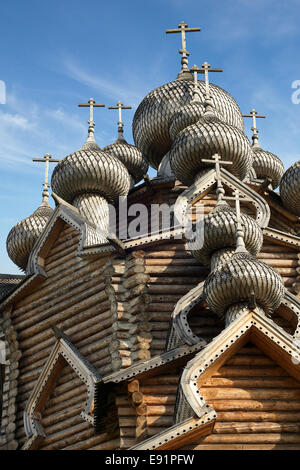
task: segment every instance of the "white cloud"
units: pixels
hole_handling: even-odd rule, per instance
[[[82,66],[78,64],[72,59],[69,57],[63,61],[63,70],[66,75],[76,81],[86,85],[101,93],[101,95],[105,95],[115,101],[121,99],[125,102],[131,103],[132,106],[137,106],[145,95],[144,90],[145,86],[142,80],[133,80],[132,77],[124,82],[121,72],[116,80],[108,76],[104,78],[99,76],[95,77],[90,71],[84,71]]]

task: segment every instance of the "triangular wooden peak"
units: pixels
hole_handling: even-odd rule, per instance
[[[208,404],[201,392],[201,386],[217,371],[221,368],[224,363],[246,344],[250,342],[281,366],[286,372],[300,382],[300,341],[292,337],[270,319],[266,317],[256,308],[251,311],[245,312],[194,357],[185,367],[178,390],[175,417],[176,425],[164,432],[135,446],[134,449],[178,449],[212,432],[217,415],[213,407]],[[283,399],[278,397],[279,401]]]
[[[254,206],[256,213],[256,220],[260,227],[263,228],[267,227],[270,219],[270,209],[268,204],[265,199],[252,189],[245,183],[244,183],[223,168],[220,169],[222,183],[232,191],[237,189],[246,197],[251,200],[250,204]],[[197,201],[202,199],[216,184],[216,171],[213,168],[181,194],[178,197],[174,208],[175,213],[182,214],[183,218],[186,216],[189,206],[195,204]]]
[[[108,234],[97,229],[81,216],[77,209],[59,198],[59,204],[44,228],[43,232],[37,241],[29,257],[27,268],[27,273],[30,274],[34,273],[43,268],[43,261],[56,239],[58,234],[65,223],[75,228],[80,233],[80,237],[77,254],[80,256],[94,254],[95,247],[101,246],[101,252],[109,253],[115,251],[114,247],[110,243],[107,237]],[[95,252],[99,253],[99,247]]]
[[[94,418],[91,412],[94,399],[96,383],[102,378],[94,367],[85,359],[71,342],[68,337],[59,330],[54,327],[54,332],[57,340],[41,373],[29,398],[24,411],[24,425],[26,433],[28,439],[24,445],[23,449],[25,450],[37,448],[40,442],[46,437],[41,422],[41,414],[48,399],[62,370],[63,367],[67,362],[74,371],[86,386],[88,396],[82,413],[80,414],[82,418],[92,424],[94,423]]]

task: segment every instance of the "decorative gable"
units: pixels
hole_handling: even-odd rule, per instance
[[[36,448],[39,444],[46,436],[41,420],[43,411],[46,403],[66,362],[74,371],[86,387],[87,391],[87,397],[84,405],[84,409],[80,414],[83,419],[93,424],[93,413],[92,406],[94,401],[95,387],[97,382],[101,377],[94,367],[90,364],[85,359],[74,346],[66,335],[53,326],[53,329],[57,340],[51,352],[40,376],[33,390],[25,408],[24,415],[24,425],[28,441],[27,440],[23,448],[28,449]]]

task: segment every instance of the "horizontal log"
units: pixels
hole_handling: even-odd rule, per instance
[[[227,361],[226,365],[238,365],[265,366],[274,365],[274,361],[269,358],[266,356],[249,356],[236,354],[235,356],[231,358]]]
[[[83,302],[86,302],[87,298],[90,298],[98,296],[98,303],[106,299],[107,295],[104,289],[104,284],[99,285],[99,281],[97,279],[93,279],[92,281],[86,284],[82,284],[78,290],[74,292],[75,291],[70,290],[69,294],[62,298],[55,297],[49,305],[47,304],[43,306],[43,313],[39,312],[36,314],[32,310],[32,317],[28,320],[21,322],[17,325],[18,332],[18,339],[19,341],[28,337],[33,332],[35,333],[43,330],[49,326],[51,319],[59,320],[61,316],[67,318],[68,314],[66,313],[62,315],[62,311],[66,312],[72,308],[75,308]]]
[[[300,429],[300,423],[290,422],[292,423],[286,422],[279,423],[273,422],[262,422],[264,423],[250,422],[243,423],[241,422],[216,422],[214,426],[213,433],[218,434],[229,434],[236,433],[240,434],[247,433],[299,433]]]
[[[281,368],[275,365],[271,366],[260,367],[248,366],[230,366],[224,365],[219,370],[214,373],[214,377],[219,377],[219,376],[231,378],[238,377],[270,377],[268,376],[277,377],[288,377],[288,373]]]
[[[179,380],[179,375],[166,375],[162,376],[158,376],[146,378],[143,381],[142,385],[143,387],[153,385],[169,385],[173,384],[177,385]]]
[[[200,390],[206,400],[213,400],[217,399],[228,400],[234,399],[247,400],[247,399],[251,400],[268,400],[281,398],[279,399],[283,400],[300,400],[300,389],[256,389],[254,388],[246,390],[241,388],[229,388],[229,387],[217,389],[213,388],[207,388],[202,386]]]
[[[250,378],[238,378],[240,379],[232,378],[213,377],[206,381],[204,385],[206,387],[226,388],[229,387],[244,388],[248,389],[255,388],[295,388],[300,388],[300,383],[294,379],[289,377],[282,377],[276,378],[272,377]]]
[[[141,390],[143,394],[166,394],[170,395],[172,394],[176,395],[178,387],[178,385],[177,384],[171,385],[160,384],[157,384],[153,385],[143,385],[141,386]]]
[[[83,422],[70,428],[52,435],[45,438],[40,448],[42,450],[58,450],[75,443],[93,436],[94,430],[87,422]]]
[[[217,434],[212,434],[203,438],[202,442],[205,443],[262,443],[267,444],[284,443],[291,444],[293,443],[300,444],[300,434],[296,433],[274,433],[240,434],[235,433],[233,434],[225,434],[221,435]]]
[[[67,335],[71,337],[72,342],[76,343],[80,339],[84,338],[86,329],[84,328],[85,320],[94,319],[98,321],[98,327],[103,333],[104,337],[111,327],[111,309],[107,310],[110,305],[110,301],[101,303],[101,307],[94,305],[83,312],[78,314],[76,318],[77,321],[74,325],[74,319],[70,318],[64,321],[59,326]],[[35,345],[28,349],[24,349],[20,363],[22,366],[36,360],[42,354],[42,350],[52,347],[55,341],[55,338],[52,332],[52,336]],[[80,331],[77,330],[80,324]],[[29,357],[29,361],[29,362],[25,359]],[[77,334],[73,334],[74,331]],[[31,357],[33,361],[30,361]]]
[[[232,399],[228,400],[214,399],[210,399],[209,403],[217,412],[220,411],[255,411],[261,410],[264,411],[280,411],[295,410],[298,412],[300,409],[300,401],[295,400],[287,401],[285,399],[281,400],[264,399],[260,400],[250,399],[246,400],[242,399]]]
[[[197,274],[201,275],[210,273],[207,267],[196,265],[198,266],[146,266],[145,269],[146,274],[162,274],[166,276],[190,276],[188,275],[194,276]]]
[[[174,411],[174,407],[173,406],[163,405],[149,405],[148,403],[147,408],[147,416],[158,416],[162,415],[167,416],[173,416]],[[136,415],[135,411],[133,407],[126,406],[126,404],[123,405],[118,407],[118,413],[120,417],[136,416],[134,415]]]
[[[231,411],[218,411],[218,415],[217,418],[219,422],[234,422],[239,421],[246,422],[250,421],[251,422],[300,422],[300,409],[299,412],[295,411],[238,411],[239,412]]]
[[[68,429],[69,428],[74,426],[83,422],[83,418],[81,417],[79,413],[60,421],[54,423],[50,423],[44,428],[47,439],[49,438],[56,433],[61,431],[62,432]]]
[[[47,301],[47,295],[50,299],[59,287],[60,290],[64,287],[67,290],[72,282],[74,282],[81,278],[83,278],[87,275],[100,277],[106,260],[102,258],[83,266],[74,260],[71,267],[66,266],[63,272],[58,273],[58,275],[47,278],[43,281],[41,285],[30,294],[24,298],[19,300],[16,308],[13,312],[13,317],[17,319],[17,318],[21,317],[22,320],[30,317],[30,312],[40,300],[42,297],[46,296],[44,301]]]
[[[33,328],[26,331],[26,337],[31,332],[31,336],[26,338],[22,342],[22,347],[27,348],[33,346],[39,342],[47,339],[51,336],[53,336],[53,332],[50,328],[54,325],[63,324],[59,326],[65,328],[69,325],[73,325],[75,322],[74,316],[81,314],[84,318],[84,313],[86,309],[94,307],[95,305],[99,305],[106,297],[105,293],[96,292],[95,294],[83,299],[79,302],[66,309],[61,311],[52,317],[50,316],[44,323],[38,324]],[[68,319],[70,321],[66,323]]]
[[[109,440],[109,438],[104,439],[99,436],[94,436],[88,439],[87,439],[82,442],[71,445],[64,447],[64,450],[111,450],[118,449],[120,445],[120,441],[119,437],[114,438]]]

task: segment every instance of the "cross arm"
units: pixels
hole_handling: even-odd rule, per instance
[[[209,67],[208,72],[223,72],[223,69],[219,68],[210,68]],[[199,73],[203,74],[205,73],[205,69],[204,68],[200,68],[196,71]]]
[[[78,107],[90,107],[90,104],[78,104]],[[105,107],[105,104],[93,104],[93,107]]]
[[[109,106],[108,109],[121,109],[119,108],[124,109],[132,109],[132,107],[130,106],[124,106],[120,107],[116,106]]]
[[[45,158],[33,158],[32,161],[37,162],[42,162],[44,163],[46,161]],[[50,158],[48,161],[53,162],[58,162],[61,160],[57,159]]]
[[[190,28],[184,28],[184,31],[187,32],[197,32],[202,30],[198,27],[192,27]],[[182,29],[180,28],[178,29],[168,29],[166,30],[166,34],[175,33],[181,33]]]
[[[266,118],[266,115],[261,115],[255,114],[254,116],[257,118]],[[242,114],[243,117],[253,117],[253,114]]]
[[[220,160],[220,164],[223,165],[231,165],[234,163],[229,161],[224,161]],[[202,159],[201,160],[202,162],[209,163],[216,163],[216,160]]]

